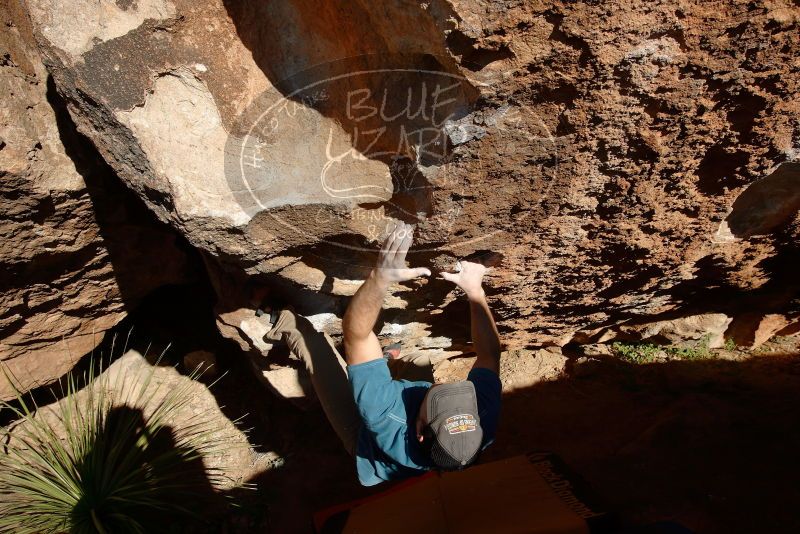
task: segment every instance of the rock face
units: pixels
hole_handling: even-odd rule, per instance
[[[176,234],[164,226],[154,226],[153,217],[118,182],[91,145],[76,132],[38,54],[28,20],[17,1],[4,2],[0,10],[4,28],[0,36],[0,90],[4,96],[0,114],[0,233],[0,360],[25,389],[46,384],[66,373],[75,362],[99,344],[105,332],[125,317],[127,308],[158,285],[181,281],[188,276],[187,254],[175,247]],[[5,379],[0,376],[0,400],[13,395]]]
[[[326,3],[292,0],[281,3],[208,0],[99,1],[29,0],[29,11],[44,60],[80,131],[91,140],[114,171],[155,213],[201,251],[219,297],[220,330],[247,350],[260,351],[232,318],[256,307],[265,287],[307,314],[333,314],[328,327],[334,335],[344,307],[373,260],[376,243],[394,219],[419,224],[411,262],[441,269],[470,253],[500,252],[506,259],[490,278],[490,297],[509,348],[568,343],[578,333],[633,323],[669,322],[684,316],[714,316],[714,334],[742,309],[761,316],[796,312],[799,219],[796,193],[800,132],[798,5],[789,1],[703,3],[678,1],[581,3],[457,0]],[[383,332],[412,348],[444,355],[461,348],[468,336],[465,306],[445,282],[434,279],[398,290],[388,303]]]

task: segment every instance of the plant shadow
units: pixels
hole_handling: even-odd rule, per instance
[[[84,482],[84,493],[71,514],[75,524],[91,529],[93,525],[102,524],[106,532],[127,532],[132,519],[149,532],[180,532],[201,528],[203,517],[218,515],[225,509],[226,501],[224,494],[215,491],[198,450],[179,442],[175,429],[166,425],[155,430],[148,424],[142,409],[125,405],[113,407],[106,416],[102,430],[95,437],[84,458],[75,467]]]

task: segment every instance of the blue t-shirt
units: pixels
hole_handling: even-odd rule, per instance
[[[416,438],[416,419],[425,394],[432,384],[426,381],[392,380],[386,359],[381,358],[348,367],[348,374],[357,407],[363,423],[359,433],[356,451],[356,465],[359,479],[362,485],[371,486],[381,482],[418,475],[433,468],[433,463]],[[490,369],[478,368],[470,371],[467,379],[474,384],[483,436],[482,450],[494,441],[501,403],[501,385],[498,375]]]

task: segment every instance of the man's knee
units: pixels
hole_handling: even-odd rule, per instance
[[[284,309],[279,312],[275,321],[271,328],[266,335],[267,338],[274,341],[280,341],[284,335],[297,330],[299,316],[289,309]]]

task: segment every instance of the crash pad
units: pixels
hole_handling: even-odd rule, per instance
[[[374,496],[323,510],[315,516],[315,525],[319,534],[371,534],[377,532],[388,534],[456,533],[461,534],[495,533],[512,534],[595,534],[609,531],[613,517],[589,494],[586,484],[569,470],[556,455],[549,453],[532,453],[497,461],[476,465],[462,471],[431,473],[404,482]]]

